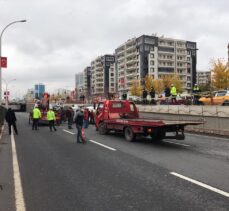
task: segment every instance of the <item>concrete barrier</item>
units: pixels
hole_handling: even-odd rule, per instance
[[[203,133],[213,134],[220,135],[229,136],[229,107],[225,106],[200,106],[170,105],[160,105],[152,106],[148,105],[146,106],[140,105],[142,106],[138,106],[141,116],[146,117],[152,117],[156,119],[177,120],[203,121],[206,123],[201,125],[193,126],[187,126],[185,131],[191,131]]]

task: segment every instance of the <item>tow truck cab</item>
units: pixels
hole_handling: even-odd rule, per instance
[[[125,100],[104,100],[106,101],[99,102],[96,111],[96,128],[98,128],[99,123],[103,122],[104,120],[111,119],[126,118],[130,119],[139,118],[139,112],[135,104],[132,102]]]

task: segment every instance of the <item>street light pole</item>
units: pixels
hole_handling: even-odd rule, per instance
[[[27,21],[25,20],[20,20],[18,21],[14,21],[5,26],[1,32],[0,37],[0,58],[1,60],[2,52],[2,37],[5,30],[10,26],[16,23],[25,22]],[[2,102],[2,75],[1,64],[0,67],[0,105]]]
[[[8,102],[9,98],[8,91],[8,87],[9,83],[16,80],[17,79],[13,79],[7,82],[5,79],[1,79],[5,82],[6,86],[5,92],[6,92],[5,100],[6,98],[5,103],[7,110],[8,108]]]

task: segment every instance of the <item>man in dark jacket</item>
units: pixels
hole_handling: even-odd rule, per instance
[[[171,94],[170,93],[170,89],[167,85],[165,88],[165,100],[166,104],[169,104],[169,98]]]
[[[70,107],[69,107],[66,112],[66,116],[68,123],[68,129],[72,129],[72,124],[74,112],[72,108]]]
[[[85,143],[85,140],[83,140],[82,135],[82,130],[84,115],[84,113],[82,109],[78,110],[80,111],[77,111],[74,117],[75,123],[76,123],[77,133],[77,143]]]
[[[9,135],[11,135],[11,126],[13,126],[14,130],[14,131],[17,135],[18,133],[16,125],[16,117],[14,111],[10,108],[9,108],[6,113],[5,118],[6,122],[7,120],[9,131]]]

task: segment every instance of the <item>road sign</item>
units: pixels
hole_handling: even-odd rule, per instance
[[[4,94],[4,96],[9,96],[10,94],[10,92],[9,91],[5,91]]]
[[[0,60],[0,66],[3,68],[7,68],[7,57],[1,57]]]

